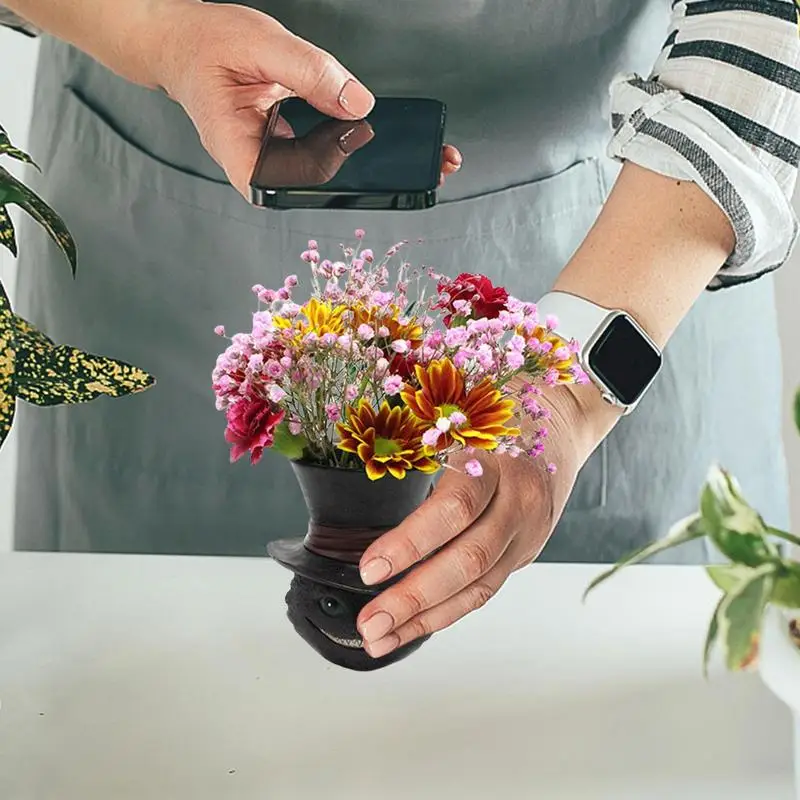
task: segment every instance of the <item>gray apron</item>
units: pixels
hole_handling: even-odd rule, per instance
[[[222,415],[214,407],[209,374],[224,343],[212,331],[221,322],[231,331],[246,329],[253,309],[252,284],[276,285],[286,273],[303,270],[298,256],[312,237],[330,254],[360,226],[376,253],[402,239],[425,240],[410,257],[455,275],[464,269],[483,272],[521,298],[534,300],[549,288],[596,218],[617,172],[606,156],[609,82],[617,71],[649,72],[667,30],[668,4],[660,0],[473,0],[377,2],[373,0],[287,0],[262,4],[291,30],[333,53],[378,94],[434,96],[449,108],[447,139],[463,151],[466,166],[447,182],[440,206],[423,212],[266,211],[249,207],[225,182],[180,108],[161,94],[127,84],[64,43],[43,40],[32,129],[32,150],[45,172],[35,185],[64,216],[78,243],[80,264],[76,282],[44,236],[27,227],[19,267],[17,308],[56,339],[133,362],[157,375],[158,387],[142,396],[45,411],[22,408],[17,421],[20,458],[15,535],[18,549],[245,555],[263,554],[267,540],[303,533],[307,515],[292,473],[285,460],[268,454],[258,467],[229,463]],[[635,414],[623,421],[583,468],[567,510],[543,557],[548,560],[606,562],[664,533],[675,520],[693,511],[708,467],[716,459],[738,474],[749,497],[781,526],[788,518],[785,468],[781,443],[781,373],[772,281],[764,280],[701,298],[669,344],[664,371]],[[701,562],[709,556],[700,545],[667,554],[670,561]]]

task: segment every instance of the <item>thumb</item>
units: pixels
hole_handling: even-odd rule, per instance
[[[373,109],[375,99],[370,91],[330,54],[282,28],[279,47],[260,47],[258,54],[253,54],[255,63],[259,65],[265,79],[282,85],[326,115],[341,119],[362,119]]]

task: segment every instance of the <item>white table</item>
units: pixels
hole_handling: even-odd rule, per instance
[[[481,612],[430,641],[407,660],[377,673],[353,673],[329,665],[296,636],[283,613],[289,573],[267,560],[46,554],[13,554],[0,557],[0,793],[2,800],[343,800],[413,798],[537,798],[561,800],[792,799],[790,714],[752,676],[701,678],[700,652],[715,592],[699,568],[644,567],[628,571],[581,605],[580,594],[597,567],[536,565],[518,576]]]

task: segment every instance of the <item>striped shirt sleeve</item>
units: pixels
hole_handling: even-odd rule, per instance
[[[695,181],[719,205],[731,222],[737,237],[735,250],[707,288],[712,290],[747,282],[773,270],[786,261],[798,237],[799,225],[791,205],[800,156],[800,0],[677,0],[673,3],[670,29],[660,55],[648,80],[632,74],[616,78],[611,87],[612,138],[608,154],[619,160],[629,160],[670,177]]]

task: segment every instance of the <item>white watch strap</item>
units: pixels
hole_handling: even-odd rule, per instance
[[[577,340],[581,348],[581,354],[585,355],[585,347],[607,318],[615,312],[595,304],[583,298],[565,292],[555,291],[544,295],[537,304],[538,313],[540,324],[544,325],[547,317],[552,316],[557,318],[558,324],[554,331],[560,337],[568,341],[573,339]]]

